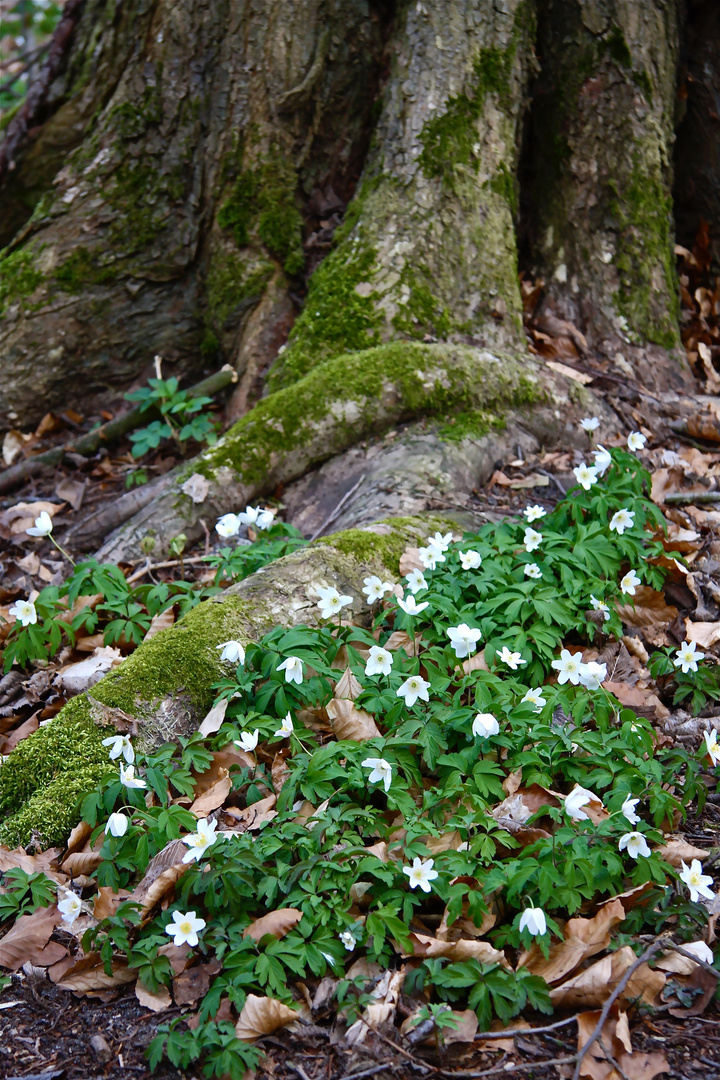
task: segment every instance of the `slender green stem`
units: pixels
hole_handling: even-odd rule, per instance
[[[67,559],[70,564],[75,568],[76,564],[69,554],[65,550],[55,539],[52,534],[48,534],[50,539],[53,544],[63,556]]]

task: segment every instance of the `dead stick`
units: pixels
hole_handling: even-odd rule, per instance
[[[669,505],[676,505],[713,503],[720,502],[720,491],[705,491],[700,491],[668,494],[664,496],[662,501]]]
[[[581,1066],[592,1045],[599,1039],[605,1022],[613,1005],[627,985],[632,975],[658,951],[667,943],[662,939],[656,939],[645,951],[629,968],[605,1003],[595,1028],[587,1041],[577,1056],[577,1061],[572,1080],[579,1080]]]
[[[485,1071],[449,1071],[440,1069],[436,1070],[443,1077],[460,1080],[480,1080],[485,1077],[496,1075],[508,1075],[530,1069],[542,1069],[547,1067],[573,1064],[577,1060],[577,1055],[567,1057],[547,1059],[542,1061],[537,1061],[514,1064],[499,1065]]]
[[[673,943],[669,942],[666,947],[691,960],[710,973],[717,979],[720,980],[720,972],[709,964],[699,958],[692,953]]]
[[[150,572],[155,570],[169,568],[181,565],[181,559],[175,559],[153,564],[149,562],[144,565],[141,569],[137,570],[130,576],[126,580],[128,584],[132,584]],[[189,557],[183,560],[185,564],[193,564],[205,561],[206,555]]]
[[[578,1017],[572,1016],[549,1025],[540,1027],[519,1029],[512,1029],[493,1032],[488,1032],[478,1033],[474,1038],[479,1041],[493,1039],[500,1039],[518,1036],[524,1037],[539,1034],[547,1033],[572,1023],[576,1023]]]
[[[17,486],[29,477],[36,474],[46,467],[53,467],[61,463],[67,453],[76,453],[89,458],[102,446],[114,442],[127,432],[136,428],[146,421],[152,419],[156,411],[151,408],[136,406],[120,416],[82,436],[76,443],[56,448],[26,459],[12,466],[0,474],[0,494],[8,491]],[[225,365],[222,369],[189,389],[188,394],[192,397],[207,395],[213,396],[230,383],[237,381],[237,374],[231,366]]]

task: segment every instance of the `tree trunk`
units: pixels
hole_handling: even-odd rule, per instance
[[[678,318],[671,189],[679,28],[677,0],[640,4],[620,0],[549,0],[539,8],[538,48],[541,70],[530,119],[527,169],[530,175],[530,262],[546,281],[543,313],[571,320],[585,335],[591,349],[611,359],[624,375],[635,369],[647,386],[659,385],[680,370]]]
[[[523,236],[522,259],[546,280],[540,318],[572,320],[588,340],[584,358],[661,389],[686,377],[678,347],[671,190],[679,10],[674,0],[441,0],[84,0],[67,56],[38,97],[34,126],[8,128],[6,248],[0,259],[0,412],[18,427],[57,405],[131,381],[159,354],[180,371],[228,359],[242,376],[231,409],[237,421],[215,447],[78,526],[71,539],[114,561],[141,557],[140,541],[151,535],[159,558],[177,532],[195,538],[217,517],[282,486],[288,517],[310,535],[345,528],[201,606],[132,655],[86,697],[75,699],[45,728],[22,742],[0,771],[0,804],[11,817],[2,839],[59,839],[72,823],[71,803],[96,777],[102,705],[137,715],[147,743],[194,727],[221,672],[216,645],[230,637],[255,638],[275,623],[313,622],[316,585],[333,583],[355,596],[354,614],[364,616],[359,585],[366,573],[396,574],[403,545],[427,536],[511,450],[574,442],[577,418],[593,411],[615,425],[607,405],[530,354],[524,334],[516,230]],[[444,518],[407,521],[431,509]]]

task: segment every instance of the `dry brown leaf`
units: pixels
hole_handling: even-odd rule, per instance
[[[365,849],[365,855],[373,855],[378,858],[382,863],[388,863],[390,860],[387,842],[381,841],[375,844],[370,846]]]
[[[40,908],[31,914],[20,916],[12,927],[0,942],[0,966],[15,972],[28,962],[47,966],[58,961],[66,952],[65,947],[54,942],[47,945],[54,928],[62,923],[62,917],[55,903],[47,908]],[[50,952],[43,955],[45,948],[50,947]]]
[[[486,662],[483,650],[476,653],[464,661],[461,666],[463,671],[466,675],[478,670],[488,672],[489,668]]]
[[[98,867],[103,860],[99,852],[87,851],[73,853],[67,856],[63,861],[61,865],[62,870],[73,877],[85,874],[90,875],[92,871]]]
[[[58,483],[55,489],[55,494],[60,498],[67,502],[75,511],[79,510],[82,504],[86,489],[87,481],[78,481],[67,477]]]
[[[181,862],[188,849],[180,839],[172,841],[150,861],[143,878],[130,895],[129,899],[141,904],[141,914],[146,917],[153,907],[174,885],[189,866]]]
[[[637,958],[630,946],[625,946],[593,964],[566,982],[550,991],[550,998],[555,1006],[565,1008],[600,1008]],[[636,970],[618,999],[621,1004],[631,1002],[639,998],[648,1005],[652,1006],[665,983],[665,977],[661,972],[651,969],[647,963]]]
[[[702,648],[709,648],[716,644],[720,639],[720,622],[692,622],[689,618],[685,618],[686,640],[694,642]]]
[[[670,1070],[663,1053],[633,1052],[627,1016],[624,1010],[608,1017],[604,1023],[600,1037],[589,1049],[583,1061],[580,1076],[592,1080],[650,1080],[661,1072]],[[579,1014],[577,1018],[578,1028],[578,1051],[582,1050],[591,1038],[602,1013],[598,1010]],[[602,1048],[607,1049],[620,1068],[619,1073]]]
[[[335,698],[327,704],[326,709],[334,733],[338,740],[347,740],[360,742],[382,736],[380,731],[371,715],[365,711],[355,707],[352,701],[346,698]]]
[[[354,701],[359,696],[363,689],[362,685],[354,675],[348,666],[343,672],[340,678],[335,685],[334,690],[335,699],[347,699]]]
[[[50,874],[57,869],[60,848],[50,848],[37,854],[31,855],[21,848],[11,850],[0,846],[0,874],[17,867],[28,873],[44,872]]]
[[[547,960],[536,943],[519,957],[518,967],[525,967],[535,975],[542,977],[549,985],[563,979],[586,959],[607,948],[610,942],[610,931],[626,918],[625,910],[620,900],[616,899],[602,907],[592,919],[575,918],[568,921],[564,930],[564,940],[552,945]]]
[[[137,978],[137,970],[130,968],[122,959],[112,959],[112,972],[109,977],[105,972],[103,962],[98,953],[90,953],[79,960],[59,979],[55,980],[57,985],[64,989],[73,991],[78,994],[114,989],[132,982]]]
[[[233,745],[213,753],[212,762],[209,768],[200,774],[192,773],[195,781],[195,794],[196,798],[205,792],[217,782],[223,770],[231,775],[233,766],[244,768],[254,769],[256,764],[253,756],[242,751]]]
[[[577,382],[583,385],[587,385],[593,381],[593,376],[580,372],[566,365],[556,361],[551,360],[547,360],[546,365],[556,372],[567,378]]]
[[[678,616],[678,608],[668,604],[662,591],[652,589],[648,586],[637,586],[634,598],[634,607],[630,604],[617,605],[616,609],[623,625],[638,628],[645,628],[664,629]]]
[[[223,723],[229,702],[229,699],[221,699],[217,704],[212,707],[205,717],[199,728],[198,734],[206,737],[215,733],[219,730]]]
[[[193,959],[193,951],[187,943],[177,947],[171,940],[158,948],[158,955],[167,957],[174,974],[178,975],[186,969]]]
[[[546,475],[538,473],[530,473],[527,476],[512,480],[508,486],[513,490],[522,490],[535,488],[549,486],[550,482],[550,478]]]
[[[252,1041],[269,1034],[297,1020],[298,1012],[278,1000],[268,997],[261,997],[251,994],[247,997],[239,1018],[235,1026],[235,1031],[238,1038],[245,1041]]]
[[[172,607],[163,612],[159,613],[152,618],[150,625],[144,639],[147,642],[162,631],[171,627],[175,621],[175,617]]]
[[[36,518],[43,512],[47,513],[51,518],[61,510],[61,505],[41,500],[32,502],[21,502],[5,510],[0,516],[0,523],[8,527],[12,535],[16,535],[25,532],[28,527],[32,527]]]
[[[7,755],[12,752],[21,741],[39,729],[39,713],[29,718],[22,724],[12,730],[8,736],[0,741],[2,744],[0,748],[0,753]]]
[[[98,891],[94,899],[93,910],[93,916],[98,922],[115,914],[118,906],[130,897],[130,892],[122,888],[119,893],[115,893],[111,887],[101,886]]]
[[[636,714],[646,716],[650,718],[666,719],[670,713],[657,696],[644,689],[621,682],[615,682],[608,680],[602,684],[604,689],[615,696],[621,704],[634,710]]]
[[[673,1007],[669,1009],[670,1015],[683,1019],[702,1014],[716,993],[718,985],[717,977],[697,964],[690,975],[685,977],[674,976],[676,982],[680,977],[683,983],[683,987],[686,992],[698,991],[691,1006]]]
[[[456,829],[454,831],[442,834],[438,837],[430,836],[425,837],[423,841],[429,852],[433,856],[448,850],[458,850],[462,842],[462,836]]]
[[[406,970],[404,966],[398,971],[385,971],[377,984],[371,992],[371,996],[374,1000],[367,1005],[361,1017],[349,1027],[345,1035],[346,1044],[352,1046],[361,1044],[370,1030],[391,1022],[395,1014]]]
[[[443,1040],[445,1044],[458,1043],[472,1043],[477,1032],[478,1024],[477,1016],[474,1010],[468,1009],[460,1011],[452,1011],[449,1015],[453,1017],[457,1023],[457,1027],[453,1028],[449,1027],[443,1028]]]
[[[403,552],[399,561],[399,572],[401,577],[405,576],[413,570],[417,569],[424,573],[425,568],[419,556],[419,547],[409,546]]]
[[[92,832],[92,825],[82,820],[78,825],[75,826],[71,832],[67,842],[65,857],[73,853],[82,849]]]
[[[231,807],[226,808],[225,813],[237,821],[242,827],[239,831],[254,831],[264,826],[276,816],[278,812],[273,809],[277,801],[277,796],[273,794],[242,809]]]
[[[679,837],[669,837],[663,845],[656,849],[656,853],[674,867],[679,869],[683,860],[688,866],[693,859],[705,860],[709,851],[696,847]]]
[[[207,994],[210,987],[210,979],[222,969],[222,964],[216,960],[211,960],[206,963],[194,965],[180,972],[173,980],[173,996],[178,1006],[193,1005]]]
[[[140,1005],[154,1012],[162,1012],[169,1008],[172,1004],[172,997],[166,986],[160,986],[157,992],[152,992],[144,987],[142,983],[138,981],[135,986],[135,995]]]
[[[663,971],[683,975],[690,975],[698,966],[697,962],[686,956],[674,951],[669,951],[660,955],[655,961],[655,966]],[[694,952],[693,947],[701,946],[705,946],[705,941],[701,940],[683,945],[682,947],[687,951]]]
[[[647,881],[640,885],[632,888],[616,896],[600,902],[599,907],[604,907],[612,903],[616,900],[620,900],[626,912],[643,903],[643,899],[656,888],[655,884],[651,881]]]
[[[280,794],[290,775],[290,769],[282,751],[274,756],[271,767],[271,777],[273,790],[276,795]]]
[[[227,770],[220,768],[217,781],[198,797],[193,803],[189,809],[197,818],[206,818],[208,814],[222,806],[232,788],[232,780]]]
[[[512,796],[520,787],[522,783],[522,767],[521,767],[508,774],[503,782],[502,787],[508,796]]]
[[[498,963],[508,968],[510,967],[504,952],[496,950],[487,942],[471,939],[460,939],[456,941],[444,941],[431,936],[415,933],[411,933],[409,937],[413,947],[412,955],[424,957],[446,957],[454,961],[462,961],[470,959],[475,959],[482,963]]]
[[[243,937],[249,937],[259,942],[264,935],[269,934],[278,939],[282,938],[301,920],[303,912],[295,908],[282,908],[268,914],[253,921],[243,932]]]
[[[414,644],[411,640],[410,636],[404,631],[394,631],[390,636],[383,647],[389,651],[395,651],[402,649],[410,656],[416,656],[419,642],[419,635],[416,635]]]

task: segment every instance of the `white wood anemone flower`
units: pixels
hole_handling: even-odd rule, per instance
[[[166,925],[165,932],[173,938],[173,944],[177,947],[186,944],[192,947],[197,946],[199,939],[197,934],[205,928],[206,921],[197,917],[195,911],[189,911],[185,913],[174,911],[172,921]]]
[[[433,869],[434,865],[434,859],[421,860],[419,857],[415,857],[412,866],[403,866],[403,873],[407,875],[409,879],[409,884],[411,889],[419,888],[426,893],[431,893],[431,882],[439,876],[438,872]]]

